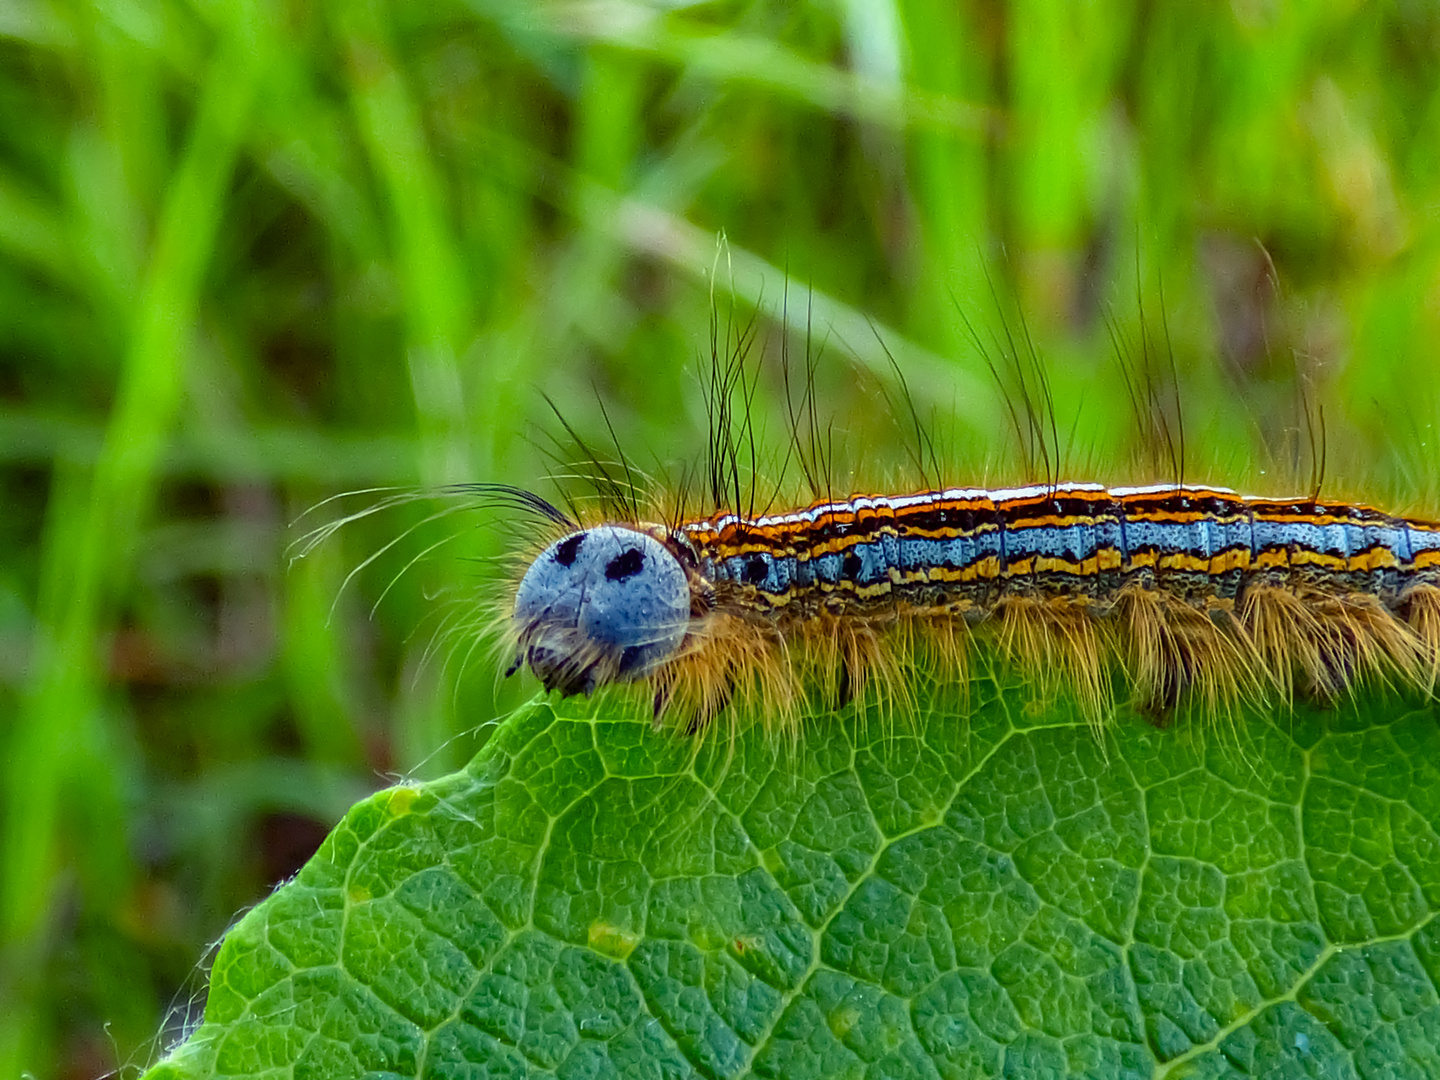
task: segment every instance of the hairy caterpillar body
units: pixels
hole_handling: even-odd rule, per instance
[[[971,333],[999,388],[1028,472],[1050,482],[1012,488],[949,487],[898,365],[893,368],[914,438],[910,462],[926,478],[913,493],[818,497],[833,488],[828,428],[818,420],[808,339],[802,401],[792,400],[788,358],[780,366],[790,441],[779,470],[798,462],[815,501],[778,514],[754,508],[760,470],[754,415],[753,323],[740,328],[726,348],[713,321],[709,365],[701,371],[709,429],[702,469],[710,513],[696,514],[685,483],[645,496],[620,446],[602,458],[559,416],[580,457],[559,459],[562,479],[588,481],[598,502],[573,500],[565,512],[531,491],[502,484],[460,485],[437,493],[467,501],[427,518],[440,521],[457,509],[498,509],[524,518],[520,553],[489,627],[512,674],[527,666],[548,691],[589,695],[615,684],[648,686],[657,720],[670,715],[698,730],[733,703],[783,727],[816,702],[830,707],[855,698],[906,700],[918,678],[967,684],[977,643],[1011,662],[1040,696],[1069,692],[1092,723],[1102,724],[1122,700],[1156,715],[1190,704],[1212,719],[1251,704],[1286,704],[1299,694],[1331,702],[1364,681],[1432,695],[1440,678],[1440,522],[1386,513],[1361,503],[1322,498],[1324,423],[1306,423],[1315,470],[1309,495],[1272,499],[1184,481],[1185,443],[1179,398],[1164,400],[1176,372],[1155,372],[1146,333],[1137,354],[1115,339],[1141,443],[1151,454],[1151,470],[1177,479],[1143,487],[1059,480],[1065,453],[1046,371],[1024,333],[1005,331],[991,352]],[[424,492],[400,492],[311,532],[299,543],[301,556],[348,521],[425,497]],[[402,535],[355,568],[348,580],[401,540]]]
[[[1083,482],[997,490],[958,488],[897,496],[863,496],[750,519],[731,513],[664,526],[622,520],[569,528],[528,566],[518,584],[508,627],[516,651],[510,672],[527,663],[547,689],[589,694],[609,683],[651,681],[657,714],[678,697],[706,720],[738,693],[756,697],[770,715],[791,716],[810,686],[841,685],[841,697],[873,681],[895,693],[904,662],[923,652],[937,667],[964,676],[971,634],[989,634],[1043,685],[1068,684],[1097,723],[1112,704],[1111,671],[1122,671],[1142,707],[1163,710],[1190,698],[1218,711],[1251,696],[1289,696],[1295,688],[1331,699],[1360,679],[1387,679],[1430,692],[1440,656],[1440,524],[1398,517],[1346,502],[1248,497],[1223,488],[1176,484],[1111,488]]]

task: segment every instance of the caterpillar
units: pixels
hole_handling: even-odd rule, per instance
[[[1440,635],[1440,526],[1346,503],[1248,497],[1223,488],[1176,484],[1111,489],[1090,482],[995,490],[955,488],[897,496],[867,495],[751,519],[732,513],[664,525],[609,520],[571,531],[548,545],[527,567],[515,591],[509,629],[516,650],[508,674],[527,664],[547,690],[589,694],[612,682],[655,682],[657,715],[677,692],[711,717],[738,686],[757,687],[770,714],[788,715],[805,692],[805,675],[840,673],[852,686],[877,673],[894,676],[896,648],[925,637],[954,676],[964,675],[969,636],[992,626],[1003,648],[1037,673],[1058,672],[1097,719],[1108,706],[1108,670],[1119,664],[1143,706],[1164,710],[1197,693],[1210,710],[1231,707],[1246,693],[1289,692],[1298,674],[1319,697],[1336,697],[1360,677],[1393,677],[1428,690],[1434,679]]]
[[[522,512],[540,523],[539,534],[518,559],[492,619],[507,677],[527,666],[547,691],[589,695],[615,684],[648,686],[656,722],[673,713],[699,730],[733,702],[784,725],[817,695],[832,707],[858,696],[903,697],[916,674],[965,684],[977,645],[1000,652],[1042,693],[1069,692],[1098,727],[1122,697],[1157,717],[1191,703],[1211,717],[1263,699],[1287,702],[1299,693],[1331,702],[1366,680],[1432,693],[1440,671],[1440,524],[1319,496],[1319,480],[1307,496],[1260,497],[1182,480],[1183,438],[1161,432],[1177,480],[1144,487],[1059,480],[1059,430],[1041,366],[1016,364],[1020,408],[1009,402],[1015,428],[1045,459],[1046,483],[993,489],[929,483],[910,493],[820,497],[793,511],[755,512],[756,468],[746,358],[754,328],[742,332],[724,357],[713,326],[707,396],[711,514],[645,504],[628,470],[620,481],[565,420],[604,495],[602,510],[560,509],[531,491],[504,485],[465,485],[460,492]],[[788,413],[793,445],[814,491],[830,487],[829,467],[818,460],[812,363],[808,363],[804,409]],[[934,449],[921,432],[918,455],[940,471]],[[744,495],[741,459],[748,444],[750,497]],[[1148,375],[1137,397],[1156,396]]]

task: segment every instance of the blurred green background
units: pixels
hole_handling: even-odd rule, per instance
[[[1329,493],[1368,492],[1414,508],[1434,495],[1440,294],[1440,8],[1425,0],[1371,3],[839,0],[796,3],[388,3],[383,0],[4,0],[0,5],[0,1018],[0,1074],[87,1078],[146,1065],[203,1001],[203,955],[235,915],[298,867],[349,803],[397,774],[432,775],[462,763],[485,737],[484,723],[534,684],[499,685],[488,654],[465,658],[484,556],[504,540],[472,518],[444,518],[339,588],[349,569],[421,517],[415,506],[360,522],[287,571],[288,523],[329,494],[374,486],[496,479],[545,488],[548,393],[588,438],[606,439],[599,401],[641,464],[693,459],[706,427],[695,366],[710,348],[711,318],[758,319],[759,409],[771,441],[781,434],[776,355],[824,344],[817,391],[853,461],[880,439],[874,386],[893,352],[925,417],[935,415],[953,480],[1017,479],[1002,452],[1007,421],[965,322],[986,340],[1001,308],[1020,310],[1051,367],[1069,472],[1085,478],[1143,480],[1109,336],[1168,335],[1183,392],[1189,477],[1305,476],[1306,417],[1325,411]],[[405,562],[448,531],[462,549],[428,561],[370,609]]]

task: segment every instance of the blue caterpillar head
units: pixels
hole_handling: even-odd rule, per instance
[[[548,690],[588,694],[606,683],[644,678],[677,652],[685,636],[690,619],[690,593],[687,575],[676,557],[656,538],[629,528],[607,525],[576,532],[552,544],[534,561],[520,582],[513,615],[519,648],[514,667],[526,662]]]

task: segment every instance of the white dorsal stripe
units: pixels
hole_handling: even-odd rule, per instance
[[[861,495],[845,500],[820,504],[806,509],[777,514],[767,514],[752,520],[736,514],[724,514],[712,520],[686,524],[685,529],[722,529],[733,524],[746,524],[757,528],[809,524],[829,515],[853,514],[870,509],[902,510],[939,502],[970,502],[989,505],[1048,496],[1082,493],[1107,493],[1116,498],[1169,493],[1189,493],[1198,496],[1238,496],[1235,490],[1220,486],[1165,483],[1137,486],[1111,487],[1092,482],[1063,482],[1052,485],[1035,485],[1011,488],[953,488],[898,496]],[[1304,500],[1306,495],[1276,499],[1266,498],[1262,501]],[[1262,497],[1239,495],[1245,501],[1260,501]]]

